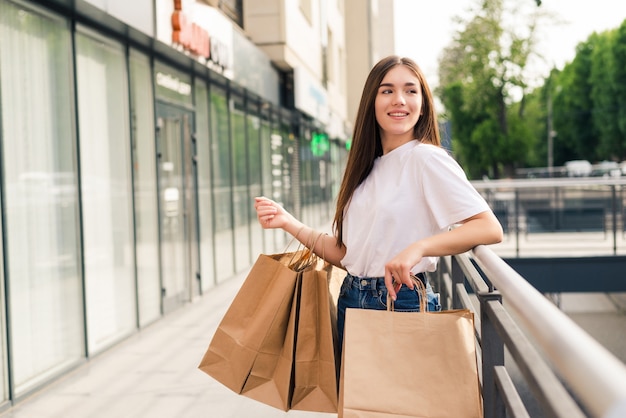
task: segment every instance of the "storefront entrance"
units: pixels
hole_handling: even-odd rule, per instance
[[[198,220],[197,215],[196,189],[195,144],[192,133],[193,121],[193,112],[164,103],[157,103],[157,149],[160,221],[160,247],[161,257],[163,314],[165,314],[187,302],[200,293],[199,272]]]

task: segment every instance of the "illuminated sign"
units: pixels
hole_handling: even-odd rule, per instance
[[[166,74],[157,71],[156,78],[156,84],[173,91],[181,95],[188,96],[191,94],[191,85],[180,80],[176,77]]]
[[[328,137],[325,133],[313,133],[310,147],[313,155],[318,157],[325,155],[327,151],[329,151],[330,147],[330,143]]]
[[[208,31],[193,21],[190,15],[183,10],[182,4],[182,0],[174,0],[174,10],[171,17],[172,29],[172,42],[180,46],[185,50],[197,56],[211,61],[224,69],[229,67],[228,47],[225,43],[214,37],[210,36]]]

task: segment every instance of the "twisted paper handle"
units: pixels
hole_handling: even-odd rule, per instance
[[[426,287],[422,281],[418,279],[415,275],[411,274],[410,276],[414,283],[416,287],[419,299],[420,312],[422,313],[426,312],[427,308],[427,300]],[[388,292],[387,297],[387,311],[394,311],[394,302]]]

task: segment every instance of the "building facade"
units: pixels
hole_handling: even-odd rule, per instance
[[[259,229],[252,204],[253,196],[269,195],[310,225],[327,224],[332,215],[351,129],[348,113],[347,52],[344,0],[29,0],[0,0],[0,229],[1,235],[0,402],[5,409],[77,366],[245,269],[263,252],[277,251],[286,244],[283,233]]]

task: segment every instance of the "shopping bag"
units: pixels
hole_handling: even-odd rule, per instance
[[[331,277],[332,266],[320,260],[321,268],[308,269],[302,273],[299,296],[294,366],[294,388],[291,403],[291,409],[318,412],[337,413],[338,385],[337,379],[338,361],[336,315],[336,306],[329,291],[329,281]]]
[[[255,390],[259,394],[263,375],[267,376],[276,369],[279,357],[284,353],[285,340],[287,336],[296,288],[297,279],[300,273],[305,267],[314,261],[307,250],[271,255],[260,255],[250,271],[241,287],[221,321],[198,368],[238,394],[245,390]],[[287,367],[291,375],[291,364]],[[289,392],[283,396],[289,397]],[[274,398],[271,403],[276,403]]]
[[[457,310],[437,312],[417,312],[413,313],[359,309],[348,309],[346,313],[339,404],[339,417],[351,418],[434,417],[469,418],[482,417],[482,402],[478,375],[473,320],[473,313],[468,310]],[[421,308],[426,306],[425,289],[421,288],[422,299]]]
[[[298,306],[302,277],[305,273],[301,271],[296,276],[296,281],[286,323],[281,322],[278,326],[270,327],[266,337],[259,346],[257,355],[251,366],[249,374],[240,393],[245,396],[285,411],[289,410],[293,391],[293,375],[295,343],[295,335],[297,326]],[[310,271],[312,267],[307,267],[304,271]]]

